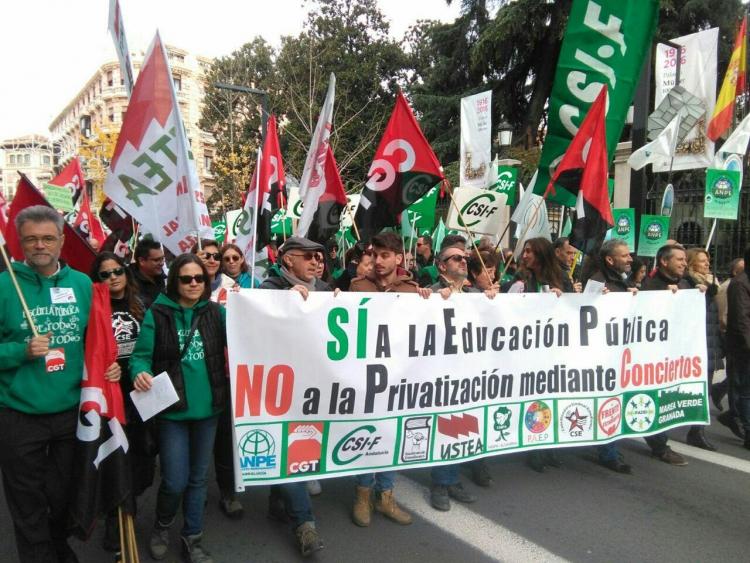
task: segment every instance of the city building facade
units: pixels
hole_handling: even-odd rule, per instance
[[[13,198],[19,178],[18,172],[24,173],[38,188],[53,177],[53,145],[47,137],[33,134],[7,139],[0,142],[0,188],[4,197],[9,201]]]

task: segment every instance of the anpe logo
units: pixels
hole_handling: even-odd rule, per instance
[[[240,461],[241,469],[270,469],[276,467],[275,442],[272,435],[261,429],[254,429],[247,432],[239,441]]]
[[[376,434],[376,428],[372,425],[363,425],[344,435],[334,448],[332,453],[333,461],[339,465],[345,465],[351,463],[364,456],[381,454],[382,450],[378,447],[382,440],[382,436]]]
[[[617,219],[616,231],[618,235],[625,235],[629,234],[631,229],[631,224],[628,216],[622,216]]]
[[[459,212],[464,219],[464,226],[468,228],[476,225],[482,221],[482,219],[487,218],[494,214],[499,208],[495,205],[496,197],[493,193],[487,192],[476,197],[468,201]]]
[[[731,198],[732,194],[733,187],[731,181],[725,176],[720,176],[713,185],[711,190],[714,197],[718,199],[726,199]]]
[[[288,427],[287,458],[287,471],[288,475],[313,473],[319,473],[321,466],[323,423],[290,423]]]
[[[647,239],[652,240],[658,240],[662,235],[662,225],[657,222],[653,222],[647,226],[646,233],[645,235]]]

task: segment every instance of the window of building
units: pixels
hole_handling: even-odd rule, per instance
[[[176,91],[181,91],[182,89],[181,77],[178,75],[174,75],[173,78],[174,86]]]
[[[23,154],[24,160],[24,165],[29,166],[31,163],[31,155],[29,154],[25,154],[24,156]]]
[[[16,155],[14,154],[10,154],[9,157],[9,164],[13,165],[16,164]]]
[[[125,118],[126,112],[121,112],[121,121],[124,122]]]
[[[115,114],[114,112],[110,112],[108,116],[108,119],[110,123],[114,123],[115,119]]]
[[[114,84],[113,75],[113,71],[108,71],[107,74],[107,83],[109,87],[112,87]]]
[[[51,159],[50,155],[43,155],[42,160],[43,158],[43,164],[46,165],[51,165]]]
[[[213,159],[212,155],[205,155],[204,158],[204,169],[206,174],[211,174],[212,172],[212,167]]]

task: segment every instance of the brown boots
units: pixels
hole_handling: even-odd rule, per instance
[[[412,523],[412,516],[397,505],[393,494],[393,490],[387,490],[379,493],[376,498],[374,509],[395,522],[402,525],[407,525]],[[370,524],[373,505],[371,498],[371,489],[367,487],[356,486],[356,490],[352,518],[355,524],[362,527],[366,527]]]

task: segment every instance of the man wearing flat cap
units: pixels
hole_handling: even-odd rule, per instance
[[[278,276],[273,273],[261,284],[260,289],[291,289],[299,292],[306,299],[310,291],[331,291],[332,289],[328,284],[316,278],[317,265],[320,255],[325,255],[325,249],[323,245],[299,236],[293,236],[288,238],[279,249],[279,265]]]

